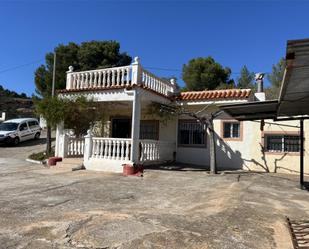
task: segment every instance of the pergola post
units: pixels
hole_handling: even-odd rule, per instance
[[[300,119],[300,188],[303,189],[304,189],[304,120],[302,119]]]

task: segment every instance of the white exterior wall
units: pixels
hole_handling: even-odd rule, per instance
[[[208,168],[209,166],[209,143],[207,140],[207,146],[206,148],[180,147],[177,148],[177,162],[184,163],[193,164],[202,166],[202,165],[206,167],[204,168]]]
[[[256,129],[256,124],[252,122],[241,122],[241,139],[236,141],[225,139],[223,137],[223,122],[228,120],[222,116],[221,118],[214,121],[214,125],[216,133],[216,148],[217,164],[219,169],[243,169],[247,161],[251,159],[252,150],[254,150],[257,148],[252,148],[251,144],[253,139],[255,139],[253,130],[254,132]]]
[[[299,153],[279,153],[263,152],[264,141],[263,140],[264,133],[268,133],[293,134],[299,132],[299,121],[279,122],[275,122],[272,120],[265,120],[265,125],[262,131],[261,128],[261,121],[249,121],[241,122],[242,128],[242,139],[238,140],[234,140],[223,139],[222,128],[223,121],[228,121],[228,117],[222,116],[214,121],[214,126],[216,134],[216,156],[218,169],[234,170],[239,169],[259,171],[263,171],[287,173],[299,173]],[[207,136],[207,148],[185,147],[177,147],[177,162],[192,164],[209,167],[209,136]],[[309,139],[306,139],[309,135],[309,121],[304,121],[305,130],[305,173],[309,174],[309,153],[306,152],[306,148],[309,148]]]
[[[222,121],[230,118],[222,115],[214,121],[214,127],[216,134],[216,145],[217,164],[219,169],[244,169],[265,171],[266,169],[272,172],[296,173],[299,172],[299,155],[289,153],[285,154],[281,153],[275,154],[262,152],[263,140],[262,142],[263,133],[260,129],[260,121],[254,122],[250,121],[242,122],[242,140],[233,140],[222,139]],[[147,114],[146,105],[154,101],[162,102],[167,100],[141,89],[142,96],[141,109],[141,120],[159,120],[159,140],[164,141],[175,142],[176,161],[181,163],[194,164],[202,166],[209,167],[210,156],[209,149],[209,134],[207,134],[207,145],[204,147],[185,147],[177,146],[178,128],[178,120],[191,118],[184,116],[168,120],[160,120],[155,116]],[[119,96],[117,91],[108,94],[109,98],[105,95],[108,93],[102,93],[97,100],[115,101],[112,103],[120,103],[121,105],[115,106],[109,114],[111,116],[124,116],[131,117],[132,113],[132,102],[131,97],[123,89],[120,96],[127,97],[118,99]],[[274,122],[271,120],[265,120],[264,132],[279,132],[286,133],[299,131],[298,127],[288,127],[281,125],[275,125],[267,124],[267,122]],[[187,105],[185,109],[195,111],[200,110],[208,103],[196,103],[193,105]],[[104,132],[106,136],[110,136],[110,117],[106,117],[107,119]],[[309,173],[307,165],[309,162],[309,153],[305,152],[305,172]],[[309,122],[305,121],[305,138],[309,137]],[[299,122],[295,121],[289,122],[282,122],[282,124],[286,124],[294,126],[299,126]],[[218,109],[215,105],[206,110],[210,112],[214,112]],[[305,139],[305,149],[309,147],[309,139]]]
[[[159,129],[159,140],[164,141],[169,141],[177,143],[176,142],[176,129],[177,119],[173,119],[166,121],[162,120],[158,121],[160,122]]]

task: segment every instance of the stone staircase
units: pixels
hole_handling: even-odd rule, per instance
[[[60,162],[57,162],[55,169],[56,168],[68,169],[73,170],[71,169],[82,165],[83,163],[83,158],[81,157],[77,157],[79,158],[62,158],[64,159]]]

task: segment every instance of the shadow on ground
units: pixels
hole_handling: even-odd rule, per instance
[[[158,170],[175,171],[209,171],[209,167],[205,166],[194,165],[188,164],[175,163],[175,164],[156,165],[151,165],[143,167],[147,170],[147,169],[152,170]]]
[[[46,144],[46,138],[38,138],[40,139],[29,140],[22,142],[21,142],[16,146],[14,146],[15,147],[29,147],[39,145]],[[12,145],[3,144],[0,144],[0,148],[1,147],[14,147]],[[53,138],[52,141],[55,141],[55,138]]]

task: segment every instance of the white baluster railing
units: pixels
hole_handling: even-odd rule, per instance
[[[143,69],[142,72],[142,78],[141,80],[143,84],[146,88],[150,89],[163,95],[168,96],[170,92],[174,92],[174,86],[169,82],[160,78],[149,72]]]
[[[88,89],[106,89],[118,87],[126,87],[134,85],[142,85],[145,87],[163,95],[167,96],[171,93],[175,92],[176,83],[173,79],[171,82],[165,80],[158,77],[146,70],[142,68],[138,58],[135,58],[135,62],[128,66],[110,68],[94,70],[79,72],[73,72],[73,67],[70,67],[70,71],[67,72],[67,82],[66,89],[70,90],[71,89],[77,90]]]
[[[83,156],[84,152],[84,147],[85,145],[84,138],[80,138],[68,137],[67,142],[67,156],[70,157],[76,157]]]
[[[175,147],[175,143],[173,142],[164,141],[152,140],[140,140],[140,144],[141,152],[140,160],[141,162],[154,161],[172,161],[174,158]]]
[[[79,72],[68,72],[67,84],[66,89],[85,89],[89,88],[93,89],[100,88],[122,87],[126,86],[131,85],[131,70],[132,72],[131,66],[125,66],[123,67],[119,67],[95,70]]]
[[[93,137],[92,140],[92,150],[91,158],[101,159],[118,160],[126,161],[130,160],[130,150],[132,142],[132,140],[130,139],[116,138],[109,138]]]

